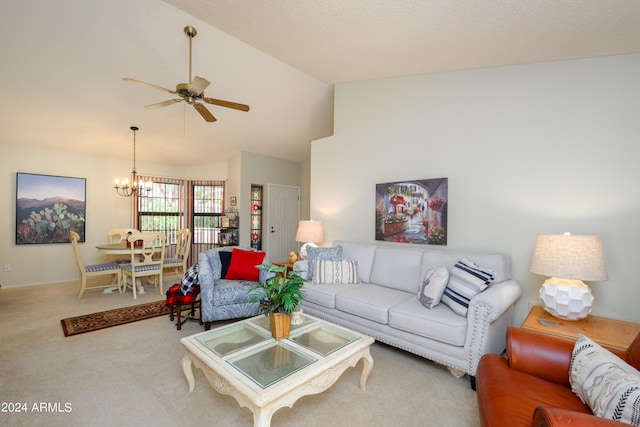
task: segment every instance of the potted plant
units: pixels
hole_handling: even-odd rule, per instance
[[[306,294],[302,288],[304,281],[296,272],[288,272],[287,266],[281,266],[270,264],[264,264],[256,267],[271,274],[264,282],[258,282],[251,289],[251,303],[259,302],[261,311],[269,317],[271,326],[272,336],[277,340],[289,337],[291,322],[291,313],[299,304],[305,298]]]

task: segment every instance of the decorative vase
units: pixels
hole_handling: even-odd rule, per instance
[[[291,324],[291,316],[290,314],[275,312],[270,312],[269,315],[270,325],[273,338],[277,340],[288,338],[290,334]]]

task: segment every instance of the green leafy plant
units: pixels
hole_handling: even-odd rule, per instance
[[[264,264],[256,267],[271,274],[264,282],[259,282],[250,289],[252,303],[259,302],[261,311],[266,315],[271,312],[278,312],[290,314],[306,296],[305,292],[302,288],[304,281],[296,272],[288,272],[287,266],[281,266],[270,264]]]

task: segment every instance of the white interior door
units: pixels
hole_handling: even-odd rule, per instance
[[[298,252],[298,244],[295,240],[300,213],[300,188],[296,187],[267,184],[267,191],[266,206],[262,207],[266,210],[266,226],[263,233],[268,237],[265,239],[267,256],[269,262],[288,261],[290,251]]]

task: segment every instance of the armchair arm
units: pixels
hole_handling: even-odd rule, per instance
[[[201,307],[202,317],[204,321],[210,321],[213,317],[213,302],[215,281],[221,278],[222,265],[219,254],[216,250],[210,250],[205,252],[200,253],[198,257],[198,270],[199,268],[198,278],[200,283],[201,295]]]
[[[538,406],[534,411],[533,420],[533,426],[540,427],[550,426],[551,427],[568,427],[583,426],[608,427],[621,426],[619,422],[598,417],[594,415],[578,412],[561,408],[553,407]]]
[[[568,339],[549,335],[510,326],[507,330],[507,351],[510,367],[517,370],[564,386],[569,387],[569,372],[572,353],[575,341]]]

